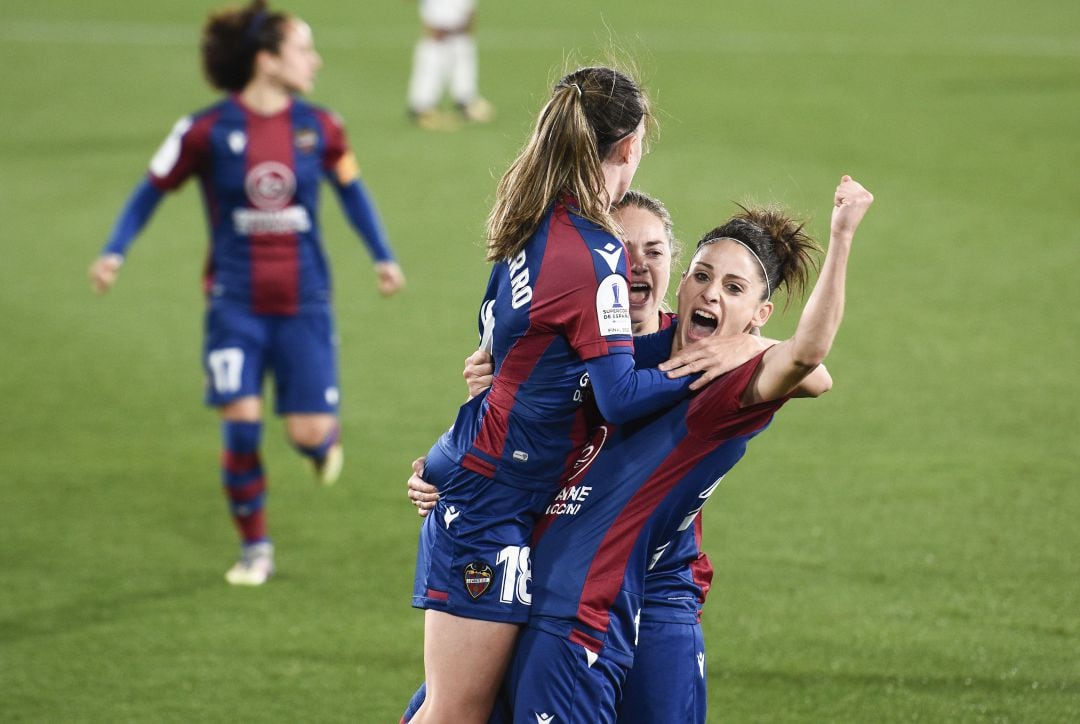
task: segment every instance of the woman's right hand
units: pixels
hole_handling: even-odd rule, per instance
[[[119,270],[123,263],[123,257],[117,254],[104,254],[96,259],[91,265],[88,272],[92,289],[95,293],[103,294],[111,288],[117,279]]]
[[[482,349],[478,349],[465,360],[465,367],[463,371],[463,376],[467,384],[470,399],[478,395],[491,386],[493,379],[494,370],[493,359],[490,353]]]

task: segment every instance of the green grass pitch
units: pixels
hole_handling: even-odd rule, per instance
[[[105,299],[92,297],[84,274],[137,178],[175,120],[215,98],[199,77],[197,31],[211,3],[99,0],[4,0],[0,19],[0,721],[393,722],[421,677],[422,615],[408,606],[418,519],[403,495],[408,466],[449,423],[464,394],[459,368],[475,341],[475,310],[487,272],[479,239],[496,180],[521,144],[550,83],[567,63],[603,59],[612,46],[635,60],[659,110],[661,129],[639,171],[637,185],[665,199],[686,242],[729,215],[736,200],[784,201],[825,235],[832,189],[841,173],[852,173],[877,195],[853,254],[846,321],[828,363],[837,387],[822,400],[791,405],[728,478],[705,513],[705,545],[718,571],[704,618],[712,722],[1072,722],[1080,720],[1080,291],[1080,4],[1064,0],[913,2],[602,3],[595,0],[481,3],[478,27],[483,91],[499,108],[495,123],[450,134],[424,134],[404,122],[404,91],[417,27],[414,2],[298,1],[288,6],[311,22],[325,62],[313,99],[340,111],[408,276],[408,291],[391,301],[377,298],[368,260],[327,193],[323,217],[334,270],[341,348],[346,473],[337,488],[317,490],[274,419],[265,433],[271,527],[281,574],[260,590],[231,590],[221,578],[236,549],[218,480],[217,418],[201,405],[199,273],[206,233],[194,184],[165,203],[135,246],[116,288]],[[774,336],[791,331],[798,309],[769,324]]]

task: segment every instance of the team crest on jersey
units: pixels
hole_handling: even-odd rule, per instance
[[[318,135],[315,130],[308,128],[297,129],[294,135],[294,145],[297,151],[304,153],[311,153],[316,148],[318,141]]]
[[[626,280],[621,274],[611,274],[600,283],[596,295],[596,310],[599,323],[599,331],[602,336],[619,335],[631,335],[631,323],[628,304],[628,288]]]
[[[494,575],[493,569],[488,565],[480,561],[475,561],[466,565],[464,571],[464,579],[465,587],[472,599],[477,599],[487,591],[488,591],[493,581]]]
[[[292,170],[287,166],[281,163],[273,161],[267,161],[257,165],[249,171],[245,179],[245,190],[249,199],[255,207],[265,210],[275,210],[285,208],[292,199],[296,188],[296,179]]]

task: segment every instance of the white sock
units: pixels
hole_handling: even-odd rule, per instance
[[[408,105],[411,110],[421,112],[434,108],[439,102],[451,63],[451,53],[448,41],[441,41],[426,37],[419,40],[415,48],[412,71],[408,91]]]
[[[477,50],[475,40],[471,34],[461,33],[448,39],[451,49],[452,68],[450,81],[452,98],[456,103],[465,104],[472,102],[478,95],[478,69]]]

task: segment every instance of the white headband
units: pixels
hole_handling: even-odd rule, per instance
[[[741,240],[730,237],[718,237],[710,239],[705,243],[710,244],[722,240],[729,240],[737,243],[744,247],[754,258],[758,263],[762,270],[767,289],[767,295],[766,299],[770,299],[772,294],[771,284],[764,264],[760,258],[751,247]]]

